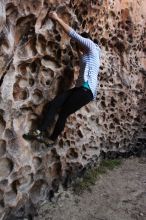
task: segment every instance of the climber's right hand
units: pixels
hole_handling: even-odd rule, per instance
[[[53,11],[49,13],[48,16],[52,19],[58,22],[66,33],[69,34],[71,27],[67,24],[59,17],[55,11]]]
[[[56,12],[54,11],[52,12],[50,12],[48,16],[50,16],[48,17],[54,20],[57,20],[58,18],[58,16]]]

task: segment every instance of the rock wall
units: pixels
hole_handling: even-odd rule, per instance
[[[0,7],[0,124],[0,213],[2,219],[6,216],[11,216],[11,210],[17,206],[14,215],[18,217],[26,215],[30,216],[33,211],[33,206],[39,202],[52,197],[54,192],[58,190],[59,184],[66,186],[73,176],[82,173],[87,165],[92,164],[101,156],[109,156],[140,152],[146,145],[146,39],[146,30],[145,26],[146,16],[145,10],[146,4],[144,0],[109,0],[85,1],[75,0],[70,1],[52,0],[29,0],[25,1],[19,0],[0,0]],[[78,32],[85,30],[90,32],[93,38],[97,40],[102,50],[100,73],[100,82],[99,93],[96,100],[69,117],[65,129],[54,148],[48,150],[46,146],[35,141],[31,142],[22,139],[23,134],[36,127],[47,102],[52,100],[54,96],[73,86],[78,74],[78,60],[74,45],[70,43],[70,39],[62,30],[60,26],[48,18],[47,13],[52,10],[57,10],[58,14]]]

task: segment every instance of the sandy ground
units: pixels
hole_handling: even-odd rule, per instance
[[[80,195],[75,195],[69,190],[65,192],[60,193],[57,199],[52,203],[46,202],[42,204],[39,210],[39,215],[34,220],[146,220],[146,157],[142,158],[136,158],[124,159],[121,165],[113,170],[101,175],[97,180],[91,191],[86,190]]]

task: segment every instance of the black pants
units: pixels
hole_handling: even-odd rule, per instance
[[[46,110],[46,114],[43,117],[43,119],[39,128],[39,130],[44,131],[46,131],[49,126],[53,123],[54,119],[55,116],[58,110],[59,109],[60,109],[59,113],[59,117],[56,123],[53,133],[50,138],[53,140],[56,140],[58,136],[63,130],[64,129],[66,120],[69,115],[73,113],[79,109],[83,106],[90,102],[93,98],[93,94],[92,94],[91,90],[87,89],[83,87],[75,87],[71,89],[58,96],[57,96],[50,102],[49,103]]]

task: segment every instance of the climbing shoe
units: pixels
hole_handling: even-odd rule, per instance
[[[43,132],[42,132],[39,130],[35,130],[28,132],[28,133],[23,135],[23,138],[27,140],[35,140],[42,141],[44,138]]]
[[[28,133],[23,135],[23,138],[27,140],[36,140],[40,142],[40,143],[44,143],[47,147],[51,147],[55,144],[55,140],[54,142],[53,140],[49,138],[49,135],[47,131],[33,130],[35,131],[32,131]]]

